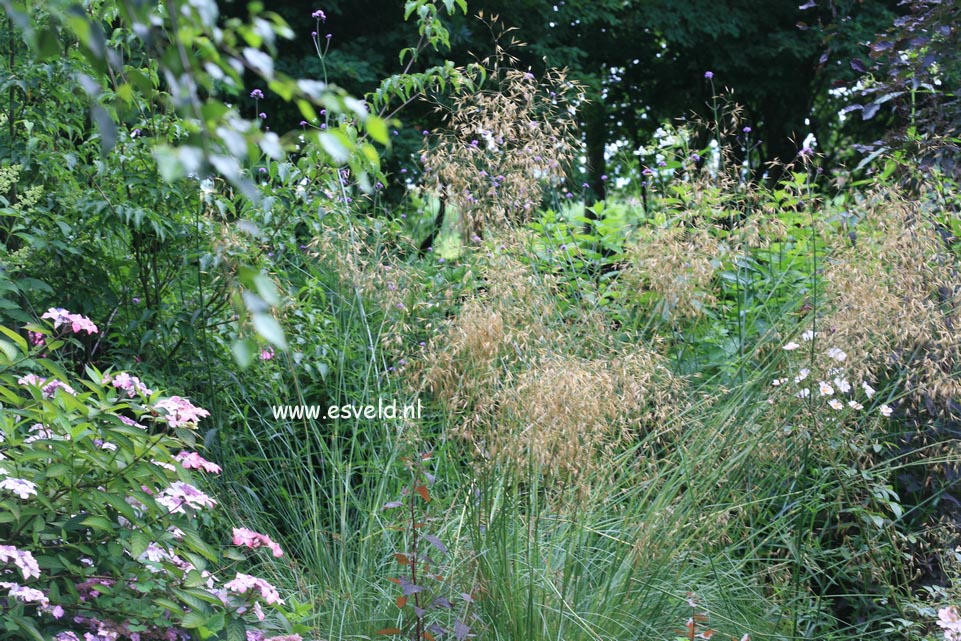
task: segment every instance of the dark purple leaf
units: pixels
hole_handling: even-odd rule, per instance
[[[468,603],[473,603],[475,602],[471,595],[467,593],[460,593],[461,598]]]
[[[422,586],[418,586],[402,576],[399,580],[402,590],[402,594],[405,596],[409,596],[423,591],[426,589]]]
[[[927,54],[922,61],[922,68],[926,69],[930,67],[935,63],[937,59],[934,54]]]
[[[446,634],[447,630],[438,624],[435,623],[429,626],[428,630],[438,636]]]
[[[454,631],[455,637],[458,641],[464,641],[468,636],[470,632],[470,628],[460,620],[455,621]]]
[[[862,113],[862,120],[869,120],[873,118],[876,114],[880,108],[880,104],[875,102],[864,106]]]
[[[443,596],[435,598],[431,605],[439,608],[450,609],[454,606],[450,601],[450,600]]]
[[[860,73],[867,73],[867,68],[863,62],[863,61],[858,58],[854,58],[850,61],[850,65],[852,69]]]
[[[948,25],[941,25],[937,27],[937,31],[943,36],[949,36],[952,31],[951,27]]]
[[[825,64],[829,59],[828,53],[826,52],[820,56],[819,60],[819,64]]]
[[[413,609],[417,617],[422,618],[426,614],[426,610],[415,606]]]
[[[863,106],[859,104],[853,104],[842,108],[839,112],[840,114],[845,115],[853,111],[862,110]]]
[[[391,509],[403,506],[403,502],[401,501],[391,501],[385,504],[384,503],[383,509]]]
[[[799,5],[798,9],[803,11],[809,9],[813,8],[817,6],[815,1],[813,0],[808,0],[805,4]]]
[[[447,555],[447,548],[439,538],[433,535],[428,534],[424,534],[422,537],[443,554]]]
[[[423,474],[426,479],[428,483],[428,486],[433,486],[434,483],[436,478],[435,476],[425,471],[424,470]]]
[[[871,50],[874,52],[882,52],[889,49],[893,46],[893,42],[886,40],[882,40],[871,45]]]

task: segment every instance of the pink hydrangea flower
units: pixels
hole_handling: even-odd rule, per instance
[[[78,333],[84,331],[90,334],[98,333],[99,329],[90,319],[82,315],[71,313],[65,309],[61,308],[51,308],[40,317],[43,319],[48,319],[52,320],[55,328],[59,328],[62,325],[69,325],[70,329],[73,333]]]
[[[187,399],[177,396],[173,396],[158,401],[153,405],[157,408],[165,410],[166,414],[165,418],[169,425],[174,428],[184,425],[191,425],[195,426],[199,419],[210,415],[207,410],[195,406]]]
[[[121,372],[111,377],[106,377],[105,383],[109,382],[114,387],[119,389],[125,392],[129,398],[133,398],[137,395],[145,396],[149,396],[154,392],[146,387],[138,377],[132,376],[126,372]]]
[[[279,545],[267,536],[246,528],[235,528],[232,530],[233,536],[233,545],[244,546],[254,549],[261,547],[268,547],[276,558],[283,556],[283,552]]]
[[[183,482],[177,481],[158,495],[157,502],[167,508],[170,513],[185,513],[183,505],[196,509],[213,507],[217,504],[215,500],[191,485]]]
[[[225,584],[225,588],[237,594],[245,594],[251,591],[258,593],[268,605],[283,603],[276,588],[263,579],[241,573],[237,573],[235,579]]]
[[[209,473],[218,474],[222,471],[220,466],[205,459],[195,452],[182,451],[174,457],[185,469],[198,469]]]
[[[956,606],[952,605],[939,610],[937,624],[944,629],[944,636],[946,641],[961,641],[961,613]]]

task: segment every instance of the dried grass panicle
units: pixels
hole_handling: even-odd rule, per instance
[[[630,291],[652,290],[656,293],[663,306],[664,315],[670,317],[694,317],[700,315],[706,307],[716,302],[712,285],[717,265],[725,249],[715,236],[703,228],[660,227],[647,230],[627,251],[628,267],[621,275],[623,285]]]
[[[551,70],[539,79],[529,72],[508,69],[496,72],[490,79],[495,86],[490,89],[459,96],[445,115],[447,126],[436,135],[428,137],[421,158],[425,172],[425,182],[446,200],[450,209],[459,213],[462,233],[466,239],[513,221],[527,218],[541,204],[544,188],[562,183],[577,149],[575,105],[583,99],[580,87],[567,80],[563,71]]]
[[[961,397],[961,282],[957,270],[957,260],[951,254],[933,221],[919,210],[919,205],[887,190],[872,195],[867,204],[871,211],[858,226],[855,247],[849,242],[837,248],[824,275],[831,310],[821,323],[830,333],[832,342],[847,352],[857,376],[866,376],[873,369],[897,371],[906,375],[909,388],[905,390],[915,404],[922,403],[940,414]]]
[[[563,319],[555,306],[552,283],[506,253],[490,254],[482,273],[488,289],[465,306],[431,345],[420,366],[426,390],[442,404],[449,421],[449,433],[467,443],[481,465],[497,464],[525,472],[532,463],[551,487],[573,488],[582,493],[609,477],[611,455],[652,432],[663,432],[685,396],[683,383],[671,375],[656,352],[643,345],[605,339],[594,315]],[[585,345],[585,336],[594,337]]]

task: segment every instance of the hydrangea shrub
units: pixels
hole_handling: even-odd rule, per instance
[[[209,515],[218,502],[202,489],[204,476],[221,472],[219,467],[195,451],[197,424],[210,413],[182,397],[162,395],[128,372],[102,372],[88,365],[82,377],[74,376],[57,357],[63,347],[99,330],[88,318],[53,308],[41,316],[53,325],[24,327],[30,343],[19,332],[0,326],[0,639],[79,641],[225,639],[232,641],[263,640],[269,635],[262,630],[269,609],[283,602],[279,591],[264,579],[239,571],[246,554],[284,555],[280,547],[264,535],[241,528],[218,540]]]

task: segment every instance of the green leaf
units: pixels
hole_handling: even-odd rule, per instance
[[[334,162],[338,164],[346,163],[350,157],[351,145],[349,141],[343,133],[339,132],[324,132],[319,135],[320,143],[325,152],[329,154]]]
[[[374,140],[386,146],[390,144],[389,132],[386,121],[377,116],[369,116],[365,122],[365,126],[368,133]]]
[[[95,515],[96,516],[88,516],[79,523],[84,526],[99,530],[110,532],[115,530],[119,527],[117,524],[113,523],[104,517]]]
[[[253,340],[247,339],[238,339],[233,342],[231,346],[231,350],[237,365],[243,369],[248,368],[253,361],[256,348],[256,344]]]
[[[242,621],[231,618],[226,625],[226,641],[246,641],[246,628]]]
[[[0,339],[0,351],[2,351],[7,361],[11,363],[16,360],[19,355],[18,351],[14,345],[6,340]]]
[[[28,346],[26,340],[18,333],[4,326],[0,326],[0,333],[2,333],[9,337],[19,348],[22,353],[28,353]]]
[[[253,315],[253,325],[258,334],[273,345],[283,350],[287,350],[287,343],[281,326],[273,316],[267,313],[257,313]]]

